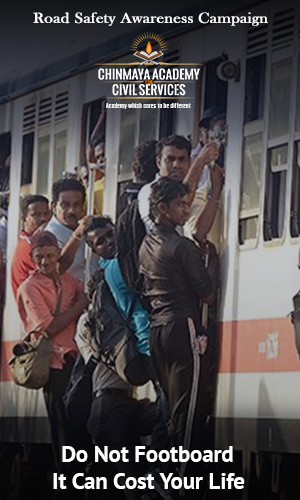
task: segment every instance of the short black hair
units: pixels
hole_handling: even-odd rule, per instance
[[[173,146],[177,148],[178,149],[185,149],[187,152],[189,157],[190,157],[191,151],[191,144],[188,139],[182,136],[178,135],[170,135],[170,136],[162,138],[158,143],[156,147],[156,156],[160,158],[161,158],[163,148],[167,146]]]
[[[189,193],[189,186],[177,180],[167,177],[162,177],[156,182],[151,186],[151,191],[149,199],[149,216],[152,221],[155,222],[159,212],[157,207],[160,202],[164,202],[168,205],[172,200],[176,199],[178,195],[182,197]]]
[[[101,229],[105,227],[109,224],[113,226],[114,226],[114,224],[112,220],[109,216],[93,216],[92,218],[87,221],[83,234],[83,238],[86,242],[87,241],[87,237],[89,232],[93,231],[96,229],[101,228]]]
[[[21,204],[20,202],[21,208],[21,214],[24,218],[27,215],[29,206],[34,203],[40,202],[45,203],[49,206],[49,200],[44,196],[39,194],[36,194],[32,195],[27,195],[23,198],[21,200]]]
[[[156,163],[156,146],[158,141],[155,140],[145,141],[134,148],[132,162],[132,169],[134,173],[137,182],[150,182],[154,179],[156,174],[158,170]]]
[[[68,191],[77,191],[81,193],[82,194],[83,202],[85,202],[86,195],[84,186],[83,186],[81,182],[74,178],[63,178],[65,179],[60,179],[54,182],[52,188],[52,198],[53,202],[58,202],[60,193]]]
[[[92,149],[95,149],[98,145],[103,143],[105,146],[105,135],[103,134],[98,134],[90,141],[90,145]]]

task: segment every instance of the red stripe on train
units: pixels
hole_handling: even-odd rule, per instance
[[[254,373],[267,372],[291,372],[300,370],[300,364],[298,354],[296,350],[294,338],[294,330],[289,318],[254,320],[232,321],[221,323],[220,352],[219,373],[243,373],[250,372]],[[16,341],[2,342],[1,365],[1,381],[12,381],[7,363],[12,356],[12,348]]]
[[[300,366],[299,357],[295,346],[294,333],[293,327],[289,318],[279,318],[275,319],[249,320],[225,322],[221,324],[221,336],[219,372],[223,373],[268,372],[283,372],[300,371]]]

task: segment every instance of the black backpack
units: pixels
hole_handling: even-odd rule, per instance
[[[104,273],[98,283],[92,299],[92,306],[88,314],[88,318],[86,324],[95,340],[99,350],[99,359],[109,368],[116,372],[122,380],[132,385],[137,386],[143,385],[150,379],[149,366],[149,357],[140,353],[137,348],[135,334],[130,324],[130,320],[135,306],[133,302],[128,318],[124,317],[119,310],[111,293],[109,287],[104,278]]]
[[[116,232],[117,238],[118,258],[123,278],[127,286],[132,290],[141,295],[143,286],[142,278],[139,272],[139,250],[146,233],[145,226],[140,216],[137,198],[131,202],[131,203],[120,215],[117,222]]]

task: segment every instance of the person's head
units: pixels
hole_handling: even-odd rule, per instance
[[[156,156],[157,166],[162,177],[169,177],[181,181],[185,178],[190,166],[190,161],[191,145],[189,141],[182,136],[176,135],[171,135],[159,141],[156,148]]]
[[[49,203],[47,198],[41,195],[36,194],[34,195],[28,195],[24,197],[21,201],[21,214],[22,226],[28,235],[32,235],[42,224],[46,223],[50,220],[51,214],[49,207]]]
[[[164,177],[155,182],[151,187],[151,191],[149,201],[149,214],[152,221],[156,223],[167,223],[173,226],[184,225],[188,218],[190,210],[187,199],[187,195],[189,191],[188,186],[174,179],[166,177]]]
[[[83,236],[85,241],[91,248],[94,253],[99,257],[106,259],[110,259],[114,258],[116,254],[116,250],[115,231],[114,225],[110,217],[106,216],[93,216],[88,222],[85,227]]]
[[[60,256],[60,251],[57,240],[54,234],[47,231],[43,231],[36,234],[31,238],[31,256],[33,261],[38,269],[44,274],[48,276],[52,276],[56,273],[57,265],[58,260]]]
[[[223,112],[223,114],[216,115],[211,121],[210,126],[210,130],[215,138],[218,139],[222,140],[224,137],[225,132],[226,128],[226,116]]]
[[[94,156],[96,163],[100,168],[101,166],[101,170],[104,171],[103,164],[104,166],[105,154],[105,136],[102,134],[95,137],[91,144],[91,146],[94,152]]]
[[[85,189],[81,182],[73,178],[65,178],[54,182],[52,188],[52,209],[58,220],[63,224],[73,230],[76,229],[79,220],[84,216],[85,210]]]
[[[83,166],[78,167],[78,178],[85,188],[86,189],[88,188],[89,180],[89,174],[88,167],[85,165],[81,165]]]
[[[154,179],[157,172],[156,157],[156,147],[157,143],[156,139],[151,141],[146,141],[135,147],[133,152],[132,167],[135,182],[142,183],[146,183],[150,182]]]
[[[200,120],[198,125],[199,135],[199,141],[202,146],[203,146],[209,142],[209,130],[211,129],[211,125],[212,121],[216,116],[220,115],[220,112],[218,108],[214,107],[210,107],[205,110]]]

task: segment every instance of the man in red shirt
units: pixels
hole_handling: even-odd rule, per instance
[[[41,195],[35,194],[37,195],[28,195],[22,200],[21,207],[21,212],[22,228],[19,234],[18,243],[13,256],[11,272],[12,282],[12,286],[15,298],[17,297],[17,292],[20,285],[29,275],[30,271],[33,271],[36,267],[32,260],[30,253],[30,239],[34,232],[42,225],[49,221],[51,215],[48,204],[48,199]]]
[[[50,371],[49,380],[44,389],[44,394],[51,427],[52,439],[58,472],[70,472],[68,466],[61,463],[61,454],[62,446],[69,445],[77,448],[83,437],[82,432],[71,424],[67,417],[63,402],[63,396],[69,381],[73,365],[78,351],[74,339],[76,322],[88,303],[87,299],[83,291],[83,283],[78,279],[67,273],[61,275],[57,272],[57,267],[60,251],[56,237],[51,232],[43,231],[32,236],[30,245],[32,259],[36,267],[34,271],[19,287],[17,297],[19,311],[26,334],[46,334],[52,341],[52,357],[50,363]]]

